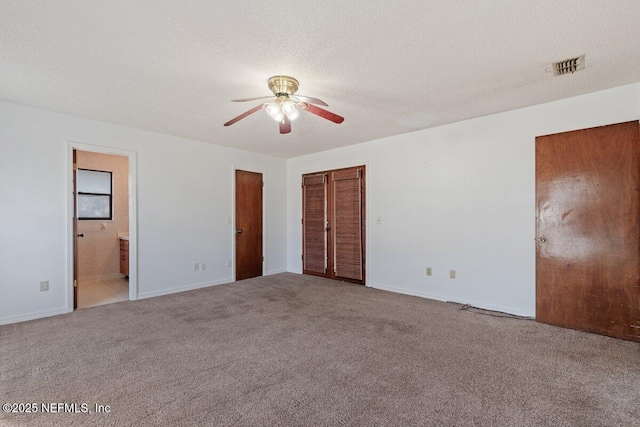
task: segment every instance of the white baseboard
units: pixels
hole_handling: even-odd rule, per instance
[[[535,313],[528,312],[506,307],[498,306],[470,300],[463,300],[455,297],[451,297],[433,294],[417,291],[404,289],[376,283],[369,282],[367,286],[376,289],[414,296],[445,302],[453,302],[463,304],[469,304],[479,308],[511,314],[519,316],[535,318]]]
[[[68,313],[66,307],[60,307],[60,308],[45,310],[29,313],[12,316],[8,316],[0,318],[0,325],[4,325],[21,322],[62,314]]]
[[[111,274],[102,275],[90,276],[78,277],[78,281],[81,282],[97,281],[108,280],[116,279],[125,277],[125,275],[120,273],[109,273]]]
[[[137,299],[144,299],[159,296],[167,295],[182,292],[203,288],[224,284],[232,282],[232,278],[225,278],[227,279],[216,280],[218,281],[200,283],[171,288],[148,292],[139,293]]]
[[[285,269],[280,269],[282,270],[278,270],[268,271],[265,275],[265,276],[278,274],[287,272],[287,270]]]

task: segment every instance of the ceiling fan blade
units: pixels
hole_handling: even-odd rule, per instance
[[[246,98],[232,100],[232,102],[243,102],[257,100],[270,98],[274,98],[274,94],[269,96],[258,97]]]
[[[286,115],[282,121],[281,121],[279,126],[281,135],[282,134],[286,134],[291,132],[291,122],[287,116]]]
[[[267,104],[261,104],[253,108],[225,123],[224,126],[229,126],[250,115],[263,108]]]
[[[329,106],[325,102],[317,98],[304,96],[295,94],[294,96],[302,101],[313,104],[325,106]]]
[[[342,123],[344,120],[344,118],[340,116],[328,111],[316,106],[302,102],[297,105],[302,109],[326,119],[338,124]]]

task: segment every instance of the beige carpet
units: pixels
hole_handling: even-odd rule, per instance
[[[68,426],[91,425],[136,426],[170,425],[176,426],[240,425],[273,426],[395,426],[418,425],[453,426],[640,426],[640,344],[538,324],[532,321],[497,318],[459,310],[460,306],[390,293],[321,279],[288,273],[146,300],[105,305],[51,318],[0,327],[0,402],[60,402],[110,405],[111,413],[0,414],[0,426]]]

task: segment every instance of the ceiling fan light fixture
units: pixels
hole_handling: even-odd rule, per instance
[[[295,105],[292,101],[288,100],[282,104],[282,110],[285,115],[291,120],[295,119],[299,116],[299,112]]]
[[[266,110],[269,115],[274,118],[282,113],[280,105],[278,101],[274,101],[268,104],[267,105]]]
[[[290,120],[294,120],[300,116],[299,111],[294,107],[293,111],[289,112],[291,113],[286,114],[287,116]]]
[[[285,115],[282,111],[279,111],[275,116],[271,116],[274,120],[280,122],[284,119]]]

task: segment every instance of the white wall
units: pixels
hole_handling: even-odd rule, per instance
[[[137,152],[138,264],[138,290],[141,298],[192,288],[231,281],[233,270],[226,265],[232,258],[232,226],[225,223],[232,215],[233,185],[233,167],[263,172],[265,180],[266,274],[286,270],[286,162],[281,159],[190,140],[50,112],[33,108],[0,102],[0,324],[65,312],[67,308],[66,292],[68,272],[67,244],[71,234],[67,227],[68,141],[131,150]],[[192,262],[207,263],[207,271],[192,271]],[[39,283],[46,280],[51,284],[48,292],[39,292]]]
[[[443,300],[470,303],[477,306],[533,317],[535,309],[535,137],[543,135],[633,120],[640,117],[640,83],[555,102],[489,116],[287,160],[288,270],[301,273],[301,174],[361,164],[367,164],[367,286]],[[426,266],[433,267],[433,277],[426,277]],[[456,279],[449,279],[449,269],[456,269]],[[381,217],[382,223],[376,224],[377,217]]]
[[[368,242],[367,285],[439,299],[458,301],[518,314],[533,315],[535,308],[535,197],[534,136],[639,119],[640,113],[640,83],[610,90],[301,157],[284,160],[185,139],[0,102],[0,324],[65,312],[68,265],[66,247],[71,234],[67,227],[68,141],[136,151],[138,172],[138,285],[141,298],[232,280],[232,271],[225,264],[232,256],[232,227],[225,222],[232,214],[232,166],[265,173],[266,231],[266,273],[301,270],[300,177],[303,173],[362,164],[367,164]],[[193,272],[192,262],[207,262],[207,271]],[[39,292],[39,281],[50,281],[50,292]],[[434,277],[425,276],[425,267],[434,267]],[[456,269],[457,279],[448,279],[448,269]],[[375,224],[379,215],[383,224]]]

